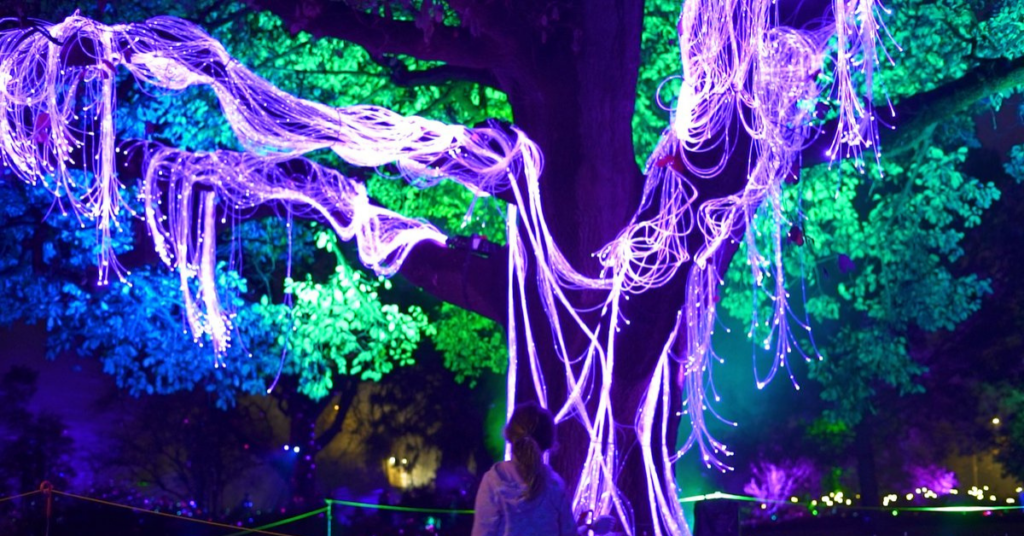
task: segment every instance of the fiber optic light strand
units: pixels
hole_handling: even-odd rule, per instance
[[[0,34],[0,155],[22,179],[49,189],[78,218],[96,223],[101,283],[110,273],[126,278],[113,253],[112,240],[124,202],[115,166],[113,75],[120,66],[141,82],[174,91],[194,85],[210,85],[245,152],[192,153],[150,146],[143,181],[144,218],[163,261],[178,271],[190,330],[198,343],[210,342],[218,361],[230,343],[233,311],[222,309],[216,290],[215,219],[270,202],[328,223],[342,240],[356,240],[361,261],[381,275],[393,275],[414,245],[425,240],[444,244],[446,237],[432,226],[371,205],[361,184],[302,158],[307,152],[327,148],[351,164],[372,167],[393,163],[411,183],[423,188],[452,179],[480,197],[510,189],[517,205],[508,214],[510,326],[522,325],[523,337],[510,336],[509,401],[515,401],[515,371],[526,366],[542,406],[551,407],[558,420],[577,419],[591,439],[574,498],[575,509],[617,516],[632,535],[633,508],[615,486],[621,469],[618,430],[610,389],[616,368],[616,333],[630,321],[622,315],[622,301],[666,284],[691,260],[684,302],[632,424],[644,458],[655,535],[685,533],[670,464],[694,447],[708,467],[729,470],[721,458],[731,453],[708,433],[705,412],[714,416],[712,368],[720,360],[711,347],[722,253],[738,239],[748,243],[748,263],[761,292],[773,302],[767,338],[759,343],[774,354],[767,373],[757,378],[759,388],[772,379],[796,346],[790,323],[810,331],[789,309],[782,268],[782,229],[790,225],[780,207],[781,180],[796,167],[813,131],[809,127],[818,97],[825,91],[837,100],[840,121],[831,155],[844,148],[855,157],[878,144],[870,90],[881,26],[877,0],[836,0],[834,79],[828,88],[816,85],[830,36],[779,26],[772,0],[690,0],[683,4],[678,28],[683,80],[670,126],[647,162],[643,198],[628,226],[596,254],[602,268],[597,275],[581,273],[567,261],[548,229],[539,184],[544,162],[540,149],[517,128],[470,128],[399,114],[374,106],[332,107],[287,95],[244,67],[198,27],[181,19],[158,17],[139,24],[107,26],[77,15],[41,29],[15,29]],[[738,123],[754,141],[746,184],[741,192],[697,205],[696,181],[719,177],[732,153]],[[567,400],[550,400],[532,330],[544,315],[553,335],[555,354],[564,362]],[[691,430],[682,450],[671,452],[652,438],[667,436],[668,415],[677,406],[672,385],[679,387]],[[573,290],[605,291],[599,320],[587,320],[573,298]],[[527,259],[534,263],[541,310],[527,309]],[[760,211],[773,223],[765,252],[760,251],[753,220]],[[720,160],[698,167],[689,155],[719,150]],[[588,342],[580,355],[569,354],[568,334]],[[695,230],[703,235],[703,248],[690,252],[686,242]],[[867,78],[867,96],[856,95],[855,76]],[[674,362],[681,376],[669,377]],[[515,362],[521,352],[529,362]]]

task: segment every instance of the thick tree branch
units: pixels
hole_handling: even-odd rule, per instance
[[[507,247],[488,257],[482,257],[466,250],[451,249],[433,242],[422,242],[414,246],[399,272],[413,284],[439,299],[466,309],[503,324],[507,321],[505,308],[508,277]]]
[[[504,39],[519,32],[525,21],[539,21],[543,13],[557,7],[559,3],[562,10],[571,9],[570,2],[554,2],[547,0],[518,0],[514,2],[496,2],[488,0],[448,0],[448,5],[458,16],[463,25],[469,28],[476,34],[488,35]],[[519,29],[511,29],[512,26],[519,26]]]
[[[314,440],[314,451],[318,452],[327,447],[336,436],[341,433],[348,413],[358,393],[359,382],[353,376],[344,376],[337,381],[343,384],[340,390],[336,406],[337,409],[329,425],[322,431],[318,434]]]
[[[929,133],[934,126],[951,118],[955,115],[968,110],[972,105],[993,94],[1024,85],[1024,56],[1013,60],[998,59],[985,61],[961,78],[929,91],[911,97],[899,103],[896,107],[897,129],[882,132],[882,148],[888,155],[900,155]],[[904,122],[901,118],[908,118]]]
[[[396,58],[392,57],[379,58],[375,56],[374,61],[390,70],[390,81],[400,87],[436,86],[452,81],[463,81],[475,83],[493,88],[499,88],[499,82],[490,70],[457,66],[448,64],[422,70],[409,70],[407,66]]]
[[[306,31],[317,37],[332,37],[355,43],[365,48],[371,55],[394,54],[409,55],[423,60],[440,61],[457,66],[481,69],[493,68],[504,62],[505,53],[495,40],[475,35],[466,29],[434,24],[429,26],[377,16],[354,9],[341,1],[319,2],[292,2],[288,0],[251,0],[259,8],[271,11],[284,19],[294,31]]]
[[[950,119],[957,114],[967,111],[972,105],[993,94],[1024,85],[1024,56],[1013,60],[1000,59],[984,61],[960,78],[933,89],[905,99],[894,106],[894,117],[888,117],[887,109],[879,109],[880,122],[893,121],[895,129],[883,126],[880,130],[880,143],[885,157],[899,156],[908,153],[930,135],[935,126]],[[838,124],[834,121],[824,127],[815,142],[803,151],[803,165],[812,165],[828,161],[826,151],[831,144]]]

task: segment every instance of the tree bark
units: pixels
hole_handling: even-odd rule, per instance
[[[359,380],[349,376],[338,376],[335,381],[336,389],[329,395],[318,401],[314,400],[300,393],[291,377],[282,377],[281,381],[286,383],[280,391],[282,399],[279,405],[288,418],[289,428],[289,439],[287,445],[290,449],[299,448],[298,452],[286,454],[293,457],[288,476],[292,491],[292,500],[298,507],[308,507],[318,501],[321,496],[316,485],[315,470],[317,456],[341,431],[346,417],[358,393]],[[325,428],[318,431],[318,422],[325,414],[330,415]],[[339,407],[335,412],[330,410],[332,405]]]
[[[600,267],[591,255],[613,239],[631,218],[639,204],[645,179],[635,163],[631,126],[639,61],[642,2],[604,1],[581,4],[573,17],[574,40],[550,52],[543,50],[519,57],[543,57],[543,62],[532,61],[522,72],[496,73],[509,95],[516,123],[541,147],[546,158],[540,187],[547,222],[559,247],[580,272],[597,276]],[[623,326],[616,347],[619,355],[610,395],[619,427],[617,449],[623,466],[617,484],[633,507],[635,534],[653,533],[646,478],[637,438],[632,427],[658,358],[685,298],[685,286],[691,265],[687,263],[667,286],[631,298],[622,309],[631,326]],[[558,407],[567,399],[564,366],[553,350],[555,345],[535,288],[529,285],[526,298],[533,316],[531,326],[553,409]],[[552,458],[552,466],[575,487],[591,439],[580,424],[570,419],[559,428],[560,449]],[[734,194],[742,189],[746,176],[746,159],[734,158],[720,178],[701,182],[695,207],[707,200]],[[537,399],[528,366],[517,368],[517,402]],[[653,443],[674,449],[679,420],[675,415],[681,401],[676,385],[668,438],[655,437]],[[581,308],[598,306],[605,297],[604,292],[579,292],[572,296]],[[566,325],[572,335],[567,341],[571,358],[583,354],[589,341]],[[691,256],[703,246],[703,235],[695,232],[687,240]],[[750,139],[742,138],[736,148],[736,155],[747,155]],[[735,249],[729,247],[720,266],[724,270]],[[519,344],[518,362],[527,363],[524,344]],[[516,340],[525,341],[524,325],[517,324]],[[534,261],[525,280],[535,281]],[[599,320],[596,312],[586,316],[593,326]],[[598,402],[596,395],[590,402],[592,411]],[[685,336],[676,341],[685,348]]]

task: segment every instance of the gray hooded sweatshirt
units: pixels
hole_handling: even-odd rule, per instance
[[[577,530],[571,506],[571,499],[566,491],[564,481],[546,464],[541,468],[542,486],[537,496],[530,500],[523,498],[526,486],[516,471],[513,461],[504,461],[496,464],[484,475],[475,501],[475,513],[472,536],[576,536]]]

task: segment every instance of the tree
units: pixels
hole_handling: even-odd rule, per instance
[[[38,190],[26,190],[20,183],[0,183],[0,199],[5,209],[0,221],[7,231],[0,238],[5,251],[2,286],[5,306],[0,316],[3,324],[44,322],[50,332],[47,348],[50,358],[65,353],[98,358],[120,387],[133,395],[170,395],[199,388],[208,393],[222,410],[234,405],[239,396],[265,394],[278,375],[284,385],[274,391],[292,425],[291,444],[301,444],[313,458],[293,464],[296,496],[311,502],[315,496],[310,469],[317,453],[339,433],[361,382],[378,380],[394,368],[409,365],[422,337],[435,333],[418,306],[380,303],[377,292],[391,285],[352,270],[337,255],[333,236],[321,234],[320,245],[335,259],[333,272],[321,283],[307,276],[304,281],[290,282],[284,292],[293,298],[293,304],[271,303],[268,294],[249,293],[247,281],[226,265],[218,279],[229,290],[236,323],[245,327],[238,345],[216,367],[213,356],[183,331],[183,318],[173,312],[181,308],[177,295],[181,282],[159,266],[141,265],[133,271],[131,285],[97,286],[90,280],[95,236],[68,218],[44,218],[45,199]],[[279,248],[269,247],[267,240],[287,240],[283,227],[265,219],[242,224],[241,234],[262,238],[249,240],[244,254],[256,285],[260,257],[283,255]],[[312,265],[317,251],[310,245],[292,256],[300,269]],[[330,415],[334,420],[310,441],[306,441],[321,415]],[[130,260],[133,243],[125,242],[122,250]],[[304,230],[310,241],[315,242],[314,228]],[[206,502],[218,495],[210,490],[208,497],[194,496]]]
[[[0,379],[0,402],[5,408],[0,418],[0,437],[4,438],[0,451],[0,489],[5,497],[37,490],[44,481],[49,482],[56,488],[63,490],[75,474],[70,461],[73,441],[66,433],[63,422],[56,416],[48,413],[34,414],[27,406],[35,393],[38,373],[25,367],[15,366],[7,370]],[[35,504],[25,508],[18,508],[21,504],[9,502],[0,506],[0,512],[4,512],[4,521],[0,526],[15,532],[24,531],[35,513]]]
[[[815,104],[811,78],[828,43],[820,35],[759,27],[763,21],[784,21],[794,28],[821,14],[821,6],[782,2],[773,12],[750,10],[737,17],[717,3],[687,2],[680,27],[687,70],[673,125],[652,155],[646,181],[635,163],[631,125],[639,63],[643,6],[641,2],[473,3],[362,6],[312,1],[298,6],[268,3],[292,27],[319,37],[340,37],[363,46],[374,59],[400,53],[445,64],[416,71],[394,64],[391,68],[406,82],[442,75],[492,84],[506,93],[519,132],[497,125],[466,130],[403,119],[374,110],[352,109],[336,121],[358,130],[418,125],[423,136],[370,154],[357,151],[361,138],[331,145],[331,130],[297,133],[301,121],[264,122],[256,102],[238,108],[241,71],[218,56],[217,47],[187,27],[166,20],[155,38],[203,43],[182,70],[154,56],[117,57],[117,62],[168,87],[194,81],[218,84],[244,145],[300,152],[329,145],[354,164],[375,165],[398,159],[402,172],[428,185],[444,174],[476,190],[513,200],[505,186],[527,193],[516,198],[511,248],[482,256],[490,248],[446,249],[439,238],[395,246],[369,263],[386,274],[399,266],[409,279],[440,298],[506,323],[520,365],[514,375],[520,399],[540,396],[576,418],[563,427],[563,449],[553,462],[577,486],[579,503],[616,513],[641,530],[681,530],[667,467],[685,392],[694,429],[683,447],[697,447],[708,464],[725,449],[706,435],[704,387],[712,355],[708,346],[717,279],[735,250],[730,238],[755,233],[748,223],[757,204],[769,211],[779,206],[778,185],[791,169],[800,167],[799,154]],[[1016,86],[1017,62],[974,58],[962,69],[898,102],[901,128],[881,141],[908,152],[938,124],[994,91]],[[854,96],[856,76],[864,75],[870,100],[877,31],[873,2],[859,2],[860,17],[848,20],[840,1],[836,63],[838,117],[823,128],[857,150],[874,150],[873,117]],[[173,177],[163,185],[191,184],[181,169],[227,172],[247,171],[272,177],[261,189],[288,174],[292,164],[251,155],[196,158],[163,150],[157,159]],[[357,193],[358,209],[322,215],[344,230],[363,211],[392,219],[358,196],[360,187],[341,182]],[[61,145],[40,114],[30,112],[31,123],[21,116],[10,119],[24,140],[34,132]],[[98,89],[105,87],[97,63],[68,61]],[[216,305],[207,291],[205,329],[219,345]],[[216,194],[240,203],[242,193],[197,173]],[[303,105],[316,125],[332,124],[337,113]],[[296,183],[323,210],[321,182]],[[708,36],[755,36],[722,49]],[[784,359],[790,339],[786,332],[776,332],[777,358]],[[593,386],[608,397],[575,398],[576,388]],[[613,366],[614,349],[630,352],[630,366]],[[811,144],[802,163],[820,161],[823,147]],[[342,180],[321,168],[301,167],[322,180]],[[541,309],[558,317],[549,322],[526,314]],[[20,32],[30,46],[49,46],[45,40]],[[537,182],[539,163],[534,146],[544,153],[543,181]],[[780,248],[780,213],[776,210],[774,248]],[[101,183],[112,179],[102,164],[94,169]],[[621,435],[617,423],[633,422],[637,430]],[[433,231],[402,219],[403,230]],[[787,310],[780,304],[773,314],[785,326]],[[508,163],[522,174],[506,184]],[[506,280],[508,255],[515,262],[512,281]],[[214,226],[214,210],[207,208],[203,225]],[[759,155],[749,177],[746,156]],[[540,372],[547,378],[570,378],[542,385]],[[436,146],[420,149],[419,143],[439,140]],[[864,41],[860,48],[850,40],[855,33]],[[695,224],[705,232],[685,234]]]
[[[140,407],[132,425],[120,428],[115,435],[115,448],[104,464],[124,470],[132,482],[141,482],[152,490],[186,504],[208,516],[222,516],[229,504],[225,504],[224,491],[231,482],[258,463],[259,456],[265,456],[272,450],[270,424],[251,417],[249,408],[237,406],[228,410],[218,410],[214,407],[215,399],[206,392],[178,392],[158,397],[147,396],[137,403]]]

